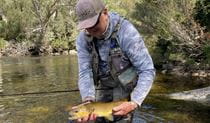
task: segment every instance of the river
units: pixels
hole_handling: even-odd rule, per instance
[[[70,56],[57,56],[35,57],[20,57],[16,58],[12,57],[4,57],[0,59],[0,123],[68,123],[68,114],[65,110],[67,106],[77,104],[81,102],[79,92],[77,91],[69,92],[72,90],[77,90],[78,71],[77,64],[77,58],[75,54]],[[210,123],[210,108],[206,106],[193,102],[178,101],[165,98],[157,94],[162,94],[186,90],[204,87],[208,85],[207,81],[194,78],[183,78],[167,75],[157,74],[157,76],[151,91],[142,105],[140,116],[145,122],[152,123]]]

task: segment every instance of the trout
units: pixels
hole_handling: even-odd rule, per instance
[[[69,118],[70,120],[74,120],[86,117],[91,113],[93,113],[97,115],[97,117],[103,117],[111,121],[115,120],[114,119],[112,113],[112,109],[117,106],[118,106],[123,103],[128,101],[126,100],[121,100],[121,101],[105,102],[96,102],[81,104],[72,109],[69,109],[69,113],[70,117]]]

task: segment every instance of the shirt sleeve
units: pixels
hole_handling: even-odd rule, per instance
[[[150,90],[152,86],[154,80],[155,74],[155,70],[152,59],[146,47],[142,38],[139,33],[133,25],[127,21],[124,21],[121,25],[120,32],[119,30],[120,45],[124,53],[126,54],[137,71],[138,76],[139,76],[136,87],[134,89],[131,94],[131,100],[135,102],[140,106],[146,97]]]
[[[79,87],[81,98],[82,96],[82,101],[89,100],[95,100],[95,89],[94,85],[92,69],[91,64],[91,55],[89,51],[88,50],[87,39],[86,41],[84,37],[85,37],[83,32],[81,32],[78,37],[77,40],[76,47],[78,52],[78,56],[79,74],[78,87]]]

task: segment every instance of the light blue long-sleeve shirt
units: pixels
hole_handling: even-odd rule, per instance
[[[127,20],[123,20],[117,33],[117,34],[119,38],[119,43],[120,47],[123,52],[129,59],[134,67],[137,71],[137,73],[139,76],[136,87],[133,90],[130,96],[131,96],[131,100],[135,102],[140,106],[150,90],[155,76],[155,71],[152,59],[151,58],[146,47],[142,38],[139,33],[133,25]],[[89,39],[87,35],[87,32],[83,31],[78,36],[76,45],[78,53],[79,73],[79,80],[78,84],[81,96],[83,101],[87,99],[95,99],[95,88],[93,79],[92,66],[92,56],[89,50],[88,51],[88,46],[87,42]],[[97,45],[101,59],[106,62],[108,61],[108,57],[110,49],[110,37],[112,33],[114,30],[114,28],[120,19],[123,19],[116,13],[109,13],[109,24],[107,30],[103,39],[97,40]]]

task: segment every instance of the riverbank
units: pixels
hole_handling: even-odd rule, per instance
[[[19,43],[12,42],[8,43],[7,43],[4,48],[0,49],[0,57],[9,57],[28,56],[49,56],[68,55],[77,54],[77,52],[75,49],[59,48],[60,47],[55,48],[49,45],[45,46],[41,46],[38,50],[36,46],[36,45],[29,42],[23,42]],[[182,63],[167,63],[169,64],[164,64],[160,66],[162,67],[156,67],[158,71],[159,71],[163,74],[170,74],[180,76],[189,76],[201,78],[206,78],[210,77],[210,69],[208,69],[204,67],[200,67],[199,65],[195,66],[188,66]]]
[[[60,48],[59,47],[55,48],[49,45],[44,46],[40,46],[38,49],[36,45],[28,42],[23,42],[19,43],[11,42],[12,43],[7,43],[4,48],[0,49],[0,57],[4,56],[6,57],[10,57],[27,56],[45,56],[49,55],[53,56],[62,55],[67,55],[76,54],[76,50],[72,49],[68,49]]]
[[[195,69],[194,70],[195,66],[190,66],[193,68],[188,67],[186,71],[186,69],[187,65],[186,67],[183,63],[183,65],[176,65],[178,66],[173,65],[173,68],[164,68],[164,67],[159,70],[159,68],[158,71],[159,71],[163,74],[166,74],[179,76],[183,76],[187,77],[188,76],[202,78],[206,78],[210,77],[210,70],[208,69],[202,68],[198,68]],[[164,64],[163,66],[166,65],[164,66],[168,66],[168,64]]]

